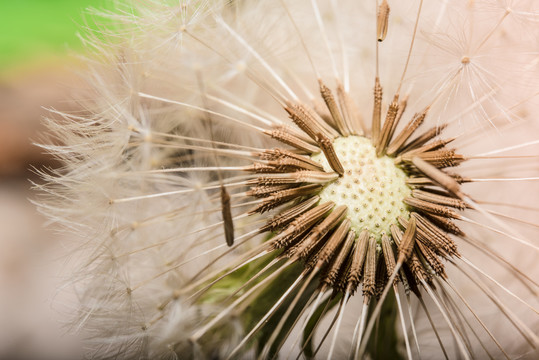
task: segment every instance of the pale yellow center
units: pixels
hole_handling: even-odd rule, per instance
[[[322,202],[332,201],[337,205],[345,205],[349,208],[347,215],[351,222],[351,227],[358,234],[365,228],[379,241],[383,233],[390,234],[390,224],[397,224],[397,216],[409,217],[408,208],[402,201],[411,194],[411,190],[406,184],[406,174],[394,164],[393,159],[387,156],[377,157],[375,149],[368,138],[357,136],[335,138],[333,145],[337,155],[345,171],[344,175],[334,182],[326,186],[320,194]],[[318,154],[312,156],[312,159],[322,164],[327,171],[332,171],[324,155]]]

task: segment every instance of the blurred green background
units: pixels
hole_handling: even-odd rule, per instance
[[[0,73],[4,74],[9,71],[27,65],[34,65],[44,58],[61,57],[65,55],[70,51],[76,51],[81,49],[81,43],[76,35],[85,25],[83,13],[84,9],[90,6],[100,8],[104,7],[107,0],[1,0],[0,5]]]

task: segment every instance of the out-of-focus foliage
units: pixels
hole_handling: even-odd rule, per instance
[[[86,24],[84,20],[83,10],[88,7],[93,6],[101,8],[106,4],[106,0],[19,0],[15,1],[0,1],[0,73],[4,73],[21,64],[36,62],[45,57],[65,54],[70,49],[78,50],[82,44],[75,34],[87,26],[93,27],[92,23]]]

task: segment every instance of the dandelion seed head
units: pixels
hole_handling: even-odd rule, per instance
[[[93,42],[102,61],[91,62],[92,101],[85,116],[60,115],[64,121],[50,121],[51,128],[63,145],[45,146],[59,157],[65,167],[45,176],[47,199],[40,205],[53,219],[86,239],[72,258],[77,265],[72,285],[80,296],[75,324],[87,332],[93,357],[205,358],[248,357],[270,358],[275,353],[314,357],[321,354],[376,358],[368,339],[396,339],[387,349],[424,358],[455,357],[498,357],[505,350],[486,330],[491,328],[504,347],[520,334],[525,334],[516,344],[538,345],[532,330],[507,311],[502,318],[515,334],[510,340],[491,322],[484,327],[475,318],[502,308],[483,285],[491,280],[481,272],[493,263],[510,275],[505,284],[521,283],[536,292],[537,286],[517,255],[503,257],[508,241],[536,250],[537,223],[524,237],[505,221],[518,222],[509,211],[496,213],[496,198],[510,207],[518,184],[508,177],[536,178],[538,172],[533,159],[485,159],[480,154],[500,155],[525,140],[518,150],[533,151],[524,143],[536,144],[537,50],[510,32],[510,23],[533,23],[539,18],[530,1],[425,1],[419,13],[418,2],[379,1],[392,9],[379,16],[374,1],[183,1],[178,4],[157,0],[129,3],[116,14],[104,14],[119,26]],[[377,303],[388,307],[375,329]],[[530,203],[518,211],[534,221]],[[233,222],[233,241],[223,235]],[[526,300],[512,299],[529,312]],[[526,35],[536,41],[535,30]]]

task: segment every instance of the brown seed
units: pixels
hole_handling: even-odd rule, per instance
[[[429,163],[438,168],[453,167],[458,165],[466,160],[461,154],[456,154],[454,149],[449,150],[437,150],[431,151],[415,154],[410,154],[402,155],[401,157],[402,161],[411,162],[413,158],[417,157]]]
[[[334,173],[329,173],[317,171],[300,171],[302,170],[291,173],[276,173],[269,175],[260,176],[255,179],[247,181],[248,185],[266,186],[270,186],[286,184],[308,183],[317,184],[325,184],[337,179],[338,175]]]
[[[459,256],[456,245],[449,236],[445,234],[433,224],[417,213],[414,212],[410,215],[417,220],[417,238],[438,254],[445,257],[454,256]],[[398,221],[403,226],[407,226],[408,222],[403,218],[399,216]]]
[[[283,177],[261,176],[251,180],[247,180],[247,185],[266,186],[271,186],[287,184],[293,184],[297,183],[296,177],[293,176],[293,174],[283,174],[282,173]]]
[[[356,291],[361,275],[362,275],[363,265],[366,257],[369,240],[369,234],[367,230],[363,230],[360,234],[356,242],[355,246],[351,265],[348,274],[347,278],[348,286],[352,294]]]
[[[372,121],[372,135],[371,133],[372,138],[371,140],[373,144],[377,143],[379,136],[381,124],[381,112],[383,92],[378,75],[375,79],[374,96],[374,103]]]
[[[295,172],[301,170],[307,170],[303,163],[295,159],[289,158],[282,158],[280,159],[267,161],[267,165],[272,167],[278,172]]]
[[[265,130],[264,133],[269,136],[283,143],[291,146],[305,153],[309,154],[316,153],[320,151],[317,147],[310,144],[295,136],[290,133],[278,128],[270,130]]]
[[[275,231],[280,228],[286,225],[311,208],[320,200],[320,196],[313,196],[313,197],[298,204],[294,206],[289,209],[285,210],[271,218],[265,225],[260,228],[260,232]]]
[[[364,135],[363,124],[363,120],[360,113],[351,97],[344,89],[340,81],[337,86],[337,97],[338,97],[341,110],[346,126],[351,134],[360,135]]]
[[[390,277],[393,273],[395,269],[396,263],[395,257],[391,243],[390,238],[385,234],[383,234],[381,240],[382,250],[387,272],[387,276]],[[395,282],[399,281],[398,280],[398,275],[395,279]]]
[[[350,222],[348,219],[344,219],[328,238],[320,238],[323,240],[317,243],[311,252],[305,259],[305,268],[309,270],[313,270],[317,272],[334,258],[338,255],[338,251],[342,244],[350,227]],[[321,284],[325,275],[321,275],[320,279]],[[328,268],[326,265],[326,271]]]
[[[327,202],[307,211],[294,219],[288,226],[288,227],[272,239],[271,240],[271,249],[278,249],[289,245],[294,235],[300,234],[308,230],[326,214],[330,210],[336,205],[332,202]]]
[[[312,224],[303,228],[296,228],[295,231],[279,239],[279,242],[274,243],[270,245],[270,250],[279,249],[285,249],[279,256],[281,258],[285,257],[290,259],[293,255],[290,250],[296,245],[304,240],[311,230],[313,225]]]
[[[441,133],[447,126],[447,124],[443,124],[443,125],[431,128],[401,148],[399,152],[403,153],[420,147],[425,144],[433,138]]]
[[[399,103],[399,109],[396,118],[394,126],[389,138],[390,142],[392,139],[397,126],[399,124],[402,117],[407,107],[408,99],[408,94],[403,97]]]
[[[322,249],[318,256],[316,267],[319,268],[334,258],[337,250],[345,239],[350,228],[350,219],[345,219],[333,233],[330,238]]]
[[[412,187],[433,186],[438,185],[429,178],[420,176],[412,176],[407,178],[406,180],[406,184]]]
[[[466,209],[468,207],[466,203],[462,200],[447,196],[432,193],[428,191],[418,190],[417,189],[412,191],[412,196],[415,198],[437,204],[448,206],[462,210]]]
[[[458,252],[457,247],[453,240],[448,236],[441,231],[438,227],[427,220],[427,219],[416,213],[412,213],[412,216],[416,218],[418,222],[418,227],[432,243],[435,243],[438,248],[442,248],[449,256],[455,256],[459,257],[460,255]]]
[[[407,185],[414,187],[419,186],[439,186],[438,182],[434,182],[431,178],[419,176],[415,176],[409,177],[406,181]],[[442,172],[446,175],[450,177],[459,184],[472,181],[470,180],[472,179],[462,177],[462,176],[456,174],[452,174],[447,172]],[[417,172],[417,167],[416,170]]]
[[[263,160],[267,160],[271,161],[289,159],[293,159],[298,163],[297,167],[301,167],[307,170],[319,171],[323,171],[323,166],[307,157],[299,154],[296,154],[290,151],[283,149],[276,148],[276,149],[267,150],[257,155]]]
[[[387,0],[383,0],[381,4],[378,9],[377,20],[377,39],[380,43],[385,39],[388,29],[388,22],[390,10]]]
[[[387,149],[386,153],[391,156],[395,155],[402,147],[403,145],[424,121],[425,118],[429,110],[428,106],[420,113],[416,113],[410,121],[405,127],[390,144]]]
[[[315,171],[299,171],[290,175],[295,177],[296,182],[303,182],[319,184],[325,184],[334,180],[338,179],[338,175],[334,173],[323,172]]]
[[[414,277],[417,282],[421,282],[421,280],[428,280],[430,276],[426,271],[423,266],[416,253],[412,247],[412,251],[409,257],[407,258],[406,263],[412,273]],[[393,239],[400,250],[403,234],[397,225],[393,224],[390,227]]]
[[[257,162],[255,162],[251,165],[246,167],[245,170],[250,172],[259,173],[279,173],[284,171],[280,170],[279,170],[273,166]]]
[[[322,189],[321,185],[314,184],[310,184],[296,188],[279,191],[267,197],[262,203],[258,205],[253,209],[249,211],[249,214],[259,213],[263,213],[276,207],[284,203],[299,197],[304,196],[318,192]]]
[[[431,143],[429,143],[418,148],[405,152],[400,155],[402,157],[409,155],[416,154],[418,154],[430,151],[440,149],[444,147],[448,144],[455,140],[455,138],[450,138],[448,139],[438,140]]]
[[[464,194],[460,191],[460,185],[458,181],[449,175],[443,172],[427,162],[420,158],[414,157],[411,162],[422,172],[429,178],[439,185],[458,197],[462,199]]]
[[[377,257],[376,261],[377,267],[376,265],[375,280],[375,292],[374,294],[377,299],[380,299],[382,293],[389,279],[387,276],[387,271],[385,261],[383,261],[383,255],[381,252],[377,252],[376,257]]]
[[[331,168],[337,173],[341,176],[344,174],[344,169],[337,156],[332,144],[331,140],[322,134],[318,132],[317,137],[318,143],[323,152],[326,157]]]
[[[327,121],[316,112],[313,108],[306,105],[305,106],[304,104],[303,109],[308,112],[311,117],[316,120],[317,123],[324,129],[325,129],[328,134],[328,137],[332,138],[336,138],[340,136],[339,132],[338,131],[331,123]]]
[[[320,93],[324,101],[339,132],[344,136],[348,136],[350,133],[346,125],[338,107],[334,97],[330,89],[325,85],[321,79],[318,79]]]
[[[389,132],[388,139],[385,143],[384,146],[384,153],[386,153],[388,149],[389,144],[393,138],[394,134],[394,133],[407,106],[408,96],[407,94],[399,103],[398,108],[397,114],[392,126],[392,127]]]
[[[246,192],[247,197],[248,196],[252,196],[257,198],[261,198],[266,197],[270,195],[279,191],[291,188],[295,188],[296,184],[281,184],[283,185],[279,185],[267,186],[267,185],[251,187],[251,189]]]
[[[344,241],[344,245],[341,249],[336,257],[334,257],[332,261],[329,265],[325,274],[321,276],[321,280],[322,288],[331,287],[336,285],[339,279],[339,275],[348,257],[355,240],[355,233],[352,229],[347,234]]]
[[[414,208],[436,215],[457,219],[461,218],[460,214],[453,210],[445,206],[436,204],[426,201],[418,199],[411,197],[406,197],[403,202],[408,205]]]
[[[447,218],[431,214],[427,214],[427,217],[438,227],[449,233],[451,233],[458,236],[465,236],[465,234],[454,222]]]
[[[332,132],[321,125],[303,105],[297,104],[289,103],[285,108],[293,122],[302,130],[312,139],[316,141],[316,136],[318,133],[322,133],[328,137],[333,137]]]
[[[327,233],[338,225],[344,218],[348,209],[344,204],[335,208],[321,223],[314,227],[306,238],[300,241],[301,242],[289,251],[291,255],[297,254],[298,258],[304,259],[308,257],[313,249],[318,243]]]
[[[323,119],[326,123],[334,129],[338,129],[332,118],[331,115],[328,110],[327,107],[323,101],[317,98],[316,98],[314,99],[313,100],[313,109],[319,117]]]
[[[224,230],[226,242],[229,247],[234,244],[234,227],[231,210],[230,196],[224,185],[221,185],[221,197],[222,211],[222,215],[224,226]]]
[[[392,132],[395,125],[395,122],[399,108],[398,99],[398,95],[396,95],[393,101],[390,105],[387,112],[383,127],[378,140],[376,144],[377,154],[379,156],[383,155],[385,152],[388,144],[390,140],[390,136]]]
[[[420,251],[424,258],[428,264],[437,275],[443,277],[441,278],[447,279],[447,275],[445,273],[445,268],[438,257],[434,252],[434,251],[420,242],[417,243],[417,244]]]
[[[376,260],[377,256],[376,247],[376,242],[374,238],[370,236],[369,241],[364,269],[363,284],[363,296],[374,296],[376,288]]]
[[[416,220],[412,217],[410,220],[402,238],[399,248],[399,255],[398,262],[402,263],[408,259],[411,254],[414,247],[416,235]]]
[[[426,281],[430,281],[430,280],[432,276],[429,272],[427,272],[423,264],[417,255],[418,254],[413,254],[408,264],[410,270],[414,276],[414,277],[417,282],[421,282],[422,280]]]

